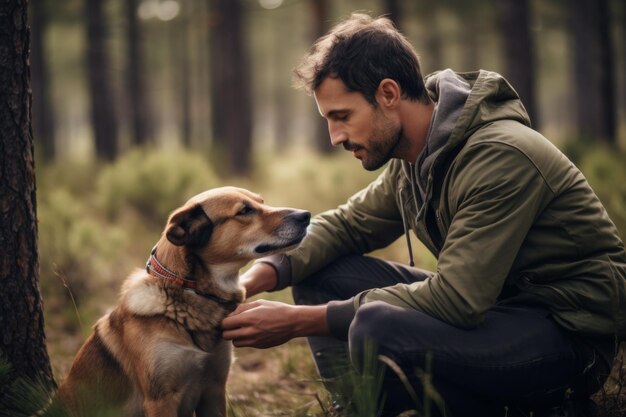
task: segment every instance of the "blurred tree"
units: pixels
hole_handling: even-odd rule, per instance
[[[266,21],[265,26],[268,36],[266,53],[268,78],[267,85],[269,92],[265,93],[272,99],[274,144],[275,153],[281,154],[285,152],[291,144],[293,139],[290,134],[290,130],[294,116],[293,105],[290,95],[292,91],[289,84],[292,62],[290,56],[291,51],[285,41],[285,33],[293,33],[297,32],[298,22],[293,17],[293,11],[287,7],[280,7],[266,13]],[[276,25],[276,21],[281,22],[280,26]],[[307,4],[300,7],[308,7]],[[314,117],[317,113],[311,113]]]
[[[540,126],[536,109],[535,88],[536,73],[535,68],[534,49],[530,32],[531,21],[529,0],[494,0],[496,8],[501,37],[505,67],[504,75],[519,95],[529,115],[534,128]]]
[[[117,133],[118,135],[117,117],[115,111],[110,79],[108,74],[109,60],[105,45],[106,36],[105,21],[103,6],[106,0],[85,0],[84,7],[87,28],[86,61],[91,109],[91,122],[95,139],[96,156],[108,161],[114,160],[118,153]]]
[[[479,40],[481,31],[485,29],[484,20],[489,10],[486,6],[491,4],[491,0],[475,0],[471,2],[457,0],[450,3],[459,19],[461,51],[461,71],[475,71],[481,68],[482,64],[480,60],[480,50],[481,46]]]
[[[621,2],[620,0],[619,4],[621,5],[621,19],[620,23],[621,29],[621,43],[622,69],[619,73],[621,74],[622,96],[622,115],[626,114],[626,2]]]
[[[33,95],[32,114],[32,123],[34,139],[37,144],[42,161],[50,163],[56,156],[55,133],[55,113],[51,101],[51,86],[44,40],[50,19],[49,6],[47,0],[31,0],[29,9],[31,19],[31,66]]]
[[[328,0],[310,0],[310,2],[312,13],[313,42],[326,33],[329,28],[329,5]],[[323,154],[331,153],[334,149],[331,143],[328,132],[328,127],[326,121],[322,118],[318,116],[317,108],[315,106],[314,111],[314,145],[317,151],[321,152]]]
[[[401,30],[401,22],[400,22],[402,14],[400,4],[400,0],[382,0],[382,7],[383,13],[388,17],[394,22],[395,26]]]
[[[241,0],[209,0],[210,26],[210,62],[213,139],[219,155],[227,152],[228,169],[233,173],[239,175],[247,174],[251,167],[252,106],[248,52],[244,34],[244,12]]]
[[[0,132],[0,219],[0,327],[2,334],[0,341],[0,355],[6,357],[12,366],[12,377],[23,377],[43,382],[50,391],[55,386],[46,347],[41,297],[39,290],[39,267],[37,245],[36,196],[33,145],[31,126],[31,105],[29,60],[29,31],[27,21],[27,0],[0,0]],[[5,409],[10,400],[6,397],[8,389],[0,386],[0,409]],[[0,385],[12,382],[11,378],[0,381]]]
[[[426,74],[430,72],[442,69],[446,67],[443,62],[443,58],[444,42],[442,38],[438,20],[438,16],[440,7],[440,3],[436,0],[421,0],[417,5],[417,12],[420,17],[421,21],[426,28],[425,45],[425,57],[422,63],[422,71]]]
[[[144,55],[142,46],[143,36],[137,13],[138,0],[126,0],[124,3],[126,8],[127,26],[126,38],[127,48],[126,90],[130,107],[129,109],[133,144],[138,145],[143,145],[152,141],[154,133],[150,102],[147,98],[146,83],[148,79],[144,63]]]
[[[179,93],[178,99],[180,100],[177,107],[179,119],[180,135],[184,148],[191,148],[192,123],[191,88],[191,76],[190,47],[192,12],[192,2],[183,2],[181,5],[181,14],[177,19],[175,23],[171,25],[171,36],[173,57],[172,62],[176,62],[180,65],[175,65],[174,74],[175,81],[174,86],[175,90]]]
[[[573,0],[567,3],[569,7],[572,56],[573,57],[572,68],[574,75],[573,93],[575,100],[574,122],[577,127],[579,136],[584,139],[600,139],[616,145],[615,93],[616,89],[614,75],[612,45],[610,33],[611,29],[608,0]]]

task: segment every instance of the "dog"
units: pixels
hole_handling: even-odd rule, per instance
[[[53,405],[66,408],[73,417],[94,416],[94,410],[105,409],[109,415],[133,417],[168,417],[173,416],[226,417],[226,383],[231,363],[232,343],[221,338],[220,321],[245,300],[245,289],[238,283],[239,270],[253,259],[290,250],[296,247],[305,236],[310,217],[309,211],[267,206],[259,195],[241,188],[224,187],[209,190],[194,197],[171,214],[161,237],[151,252],[145,269],[134,272],[123,282],[119,305],[108,314],[98,320],[91,335],[80,349],[66,378],[60,387]]]

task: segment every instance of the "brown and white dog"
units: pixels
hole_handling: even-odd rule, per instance
[[[219,324],[245,297],[245,291],[238,281],[239,270],[252,259],[289,250],[297,246],[305,236],[310,217],[307,211],[266,206],[260,196],[243,189],[225,187],[210,190],[196,196],[171,214],[162,236],[152,251],[145,270],[139,270],[128,277],[123,286],[119,305],[95,324],[93,333],[80,350],[52,406],[68,407],[72,416],[92,416],[95,410],[105,408],[110,415],[160,417],[173,416],[226,417],[225,386],[231,362],[231,343],[220,338]]]

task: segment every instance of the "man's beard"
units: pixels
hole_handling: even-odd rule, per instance
[[[385,124],[379,128],[377,128],[367,142],[368,148],[364,148],[357,145],[355,146],[349,143],[343,143],[346,150],[361,150],[365,153],[361,160],[363,168],[369,171],[374,171],[378,169],[388,162],[392,157],[396,156],[396,151],[401,141],[402,135],[402,131],[401,127],[397,127],[385,120]]]

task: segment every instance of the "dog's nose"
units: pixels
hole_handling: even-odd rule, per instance
[[[297,210],[287,216],[288,218],[300,223],[308,224],[310,220],[311,216],[310,212],[302,210]]]

